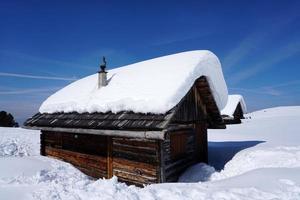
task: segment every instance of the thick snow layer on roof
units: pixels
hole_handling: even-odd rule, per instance
[[[246,105],[242,95],[230,95],[229,94],[227,103],[225,107],[225,108],[221,110],[221,114],[224,115],[225,115],[233,117],[234,112],[239,102],[241,105],[243,113],[246,113],[247,111]]]
[[[99,89],[97,87],[98,75],[96,74],[86,77],[74,82],[50,96],[41,106],[39,111],[42,113],[67,112],[105,112],[110,111],[114,112],[125,111],[129,111],[145,113],[164,113],[173,108],[181,100],[191,87],[196,79],[202,76],[206,76],[217,105],[220,110],[224,107],[227,101],[227,87],[223,75],[220,62],[216,56],[212,52],[205,50],[195,50],[161,57],[109,70],[107,75],[109,81],[108,85]]]

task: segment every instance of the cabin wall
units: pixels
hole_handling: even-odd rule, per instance
[[[242,108],[240,103],[238,103],[237,107],[233,115],[235,119],[244,119],[243,112]]]
[[[168,134],[167,138],[163,141],[163,145],[164,171],[164,178],[166,182],[175,182],[183,171],[189,166],[196,162],[195,155],[195,135],[193,130],[187,130],[183,131],[178,131]]]
[[[243,111],[240,103],[239,103],[236,108],[233,114],[233,117],[224,117],[223,119],[226,125],[227,124],[239,124],[241,123],[241,119],[244,119]]]
[[[93,177],[97,178],[108,177],[107,170],[107,137],[103,136],[90,135],[59,132],[42,131],[41,138],[41,155],[49,156],[54,157],[59,159],[70,163],[86,174]]]
[[[190,166],[198,162],[207,162],[208,159],[207,128],[208,121],[207,106],[203,100],[204,97],[200,96],[200,91],[196,83],[189,91],[179,104],[177,105],[176,112],[169,125],[168,129],[169,131],[166,138],[162,143],[163,147],[162,158],[162,164],[163,168],[162,172],[164,181],[169,182],[176,182],[183,171]],[[205,86],[201,85],[201,88]]]
[[[163,146],[163,150],[162,154],[163,160],[163,173],[162,171],[164,182],[176,182],[181,174],[185,171],[185,169],[194,164],[198,162],[207,162],[207,133],[206,124],[199,124],[194,126],[194,128],[185,130],[179,130],[173,131],[168,134],[166,139],[162,142]]]
[[[146,184],[157,183],[161,182],[160,175],[160,148],[159,141],[155,140],[130,138],[125,138],[114,137],[112,140],[112,149],[113,153],[112,170],[112,174],[118,176],[119,180],[131,184],[140,185]]]
[[[70,163],[83,172],[88,175],[97,178],[109,178],[116,174],[120,181],[141,186],[144,184],[156,183],[161,182],[160,173],[160,144],[158,140],[140,139],[135,139],[116,137],[112,137],[96,135],[78,134],[59,132],[42,131],[41,138],[41,155],[54,157]]]

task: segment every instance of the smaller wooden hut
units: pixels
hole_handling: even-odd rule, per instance
[[[225,106],[227,97],[227,88],[223,76],[219,60],[214,54],[208,51],[191,51],[158,58],[111,70],[105,72],[105,64],[101,66],[99,73],[79,80],[67,86],[51,96],[43,103],[38,113],[24,123],[26,128],[41,130],[41,155],[54,157],[69,162],[86,174],[96,178],[117,176],[118,180],[131,184],[140,185],[153,183],[174,182],[186,168],[198,162],[208,162],[207,128],[225,128],[219,109]]]
[[[230,95],[229,94],[227,103],[225,107],[221,112],[223,120],[224,120],[225,124],[237,124],[241,123],[241,119],[244,119],[244,115],[247,111],[246,109],[246,105],[244,99],[242,95]]]

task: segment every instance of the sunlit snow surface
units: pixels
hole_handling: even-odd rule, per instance
[[[100,179],[96,181],[91,180],[71,165],[54,159],[39,156],[39,132],[10,128],[0,128],[0,199],[123,199],[138,199],[142,200],[165,199],[179,200],[184,199],[250,199],[292,199],[296,200],[300,198],[300,107],[278,107],[247,114],[241,125],[229,125],[226,130],[209,130],[209,161],[215,168],[202,164],[198,164],[192,167],[181,176],[180,183],[154,184],[141,188],[126,185],[118,182],[116,177],[108,180]]]

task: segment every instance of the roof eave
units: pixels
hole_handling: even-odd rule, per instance
[[[72,128],[51,127],[47,127],[27,126],[23,126],[23,128],[28,129],[36,130],[49,131],[64,132],[82,134],[90,134],[108,136],[114,136],[123,137],[136,138],[149,139],[164,140],[165,138],[166,131],[165,130],[157,131],[139,131],[119,130],[110,130],[92,129]]]

